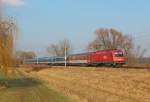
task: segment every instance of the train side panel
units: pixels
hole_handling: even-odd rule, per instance
[[[68,62],[68,64],[72,65],[76,65],[75,64],[77,65],[82,64],[82,65],[84,64],[88,64],[89,61],[88,61],[90,53],[82,53],[84,54],[80,54],[72,55],[68,56],[68,60],[67,58]]]
[[[91,63],[96,64],[100,64],[113,62],[113,56],[111,51],[98,51],[96,52],[92,54],[91,54],[90,58],[91,56],[90,61],[91,59]]]

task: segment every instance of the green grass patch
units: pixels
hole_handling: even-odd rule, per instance
[[[2,74],[0,74],[0,81],[3,82],[5,82],[4,81],[8,83],[9,87],[0,90],[0,102],[72,102],[71,100],[66,97],[61,93],[49,87],[48,87],[39,80],[32,78],[28,78],[24,76],[19,75],[15,75],[18,77],[8,78]]]

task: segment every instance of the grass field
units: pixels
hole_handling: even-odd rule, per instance
[[[0,89],[0,102],[71,102],[70,99],[69,99],[62,94],[63,93],[58,92],[51,88],[46,86],[43,82],[37,79],[27,76],[26,76],[20,72],[18,72],[12,76],[14,77],[12,78],[7,78],[3,76],[0,75],[0,81],[3,82],[7,82],[9,86],[6,88]]]
[[[130,69],[100,68],[81,68],[69,67],[67,68],[56,68],[44,69],[37,72],[30,72],[30,73],[43,80],[48,84],[53,87],[56,88],[61,91],[66,95],[80,102],[150,102],[150,70],[146,69]]]

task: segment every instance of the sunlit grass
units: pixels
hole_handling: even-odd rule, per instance
[[[150,100],[150,96],[149,91],[150,93],[150,86],[149,88],[150,83],[149,79],[150,77],[149,70],[145,69],[138,70],[136,69],[126,69],[96,68],[80,68],[70,67],[68,68],[53,68],[42,70],[38,72],[30,72],[33,74],[35,73],[36,76],[45,81],[51,86],[52,86],[60,90],[66,94],[64,95],[66,95],[75,99],[79,101],[80,102],[149,102]]]

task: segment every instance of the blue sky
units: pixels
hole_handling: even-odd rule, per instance
[[[150,31],[149,26],[150,28],[150,0],[25,0],[20,3],[20,4],[16,5],[10,4],[5,7],[6,12],[10,15],[14,16],[16,19],[20,29],[20,38],[19,42],[18,49],[27,50],[31,50],[35,51],[41,55],[44,55],[46,47],[51,43],[55,43],[62,39],[66,38],[70,39],[75,51],[82,51],[87,45],[94,37],[94,33],[97,28],[114,28],[126,34],[132,35],[135,40],[136,44],[144,47],[145,49],[150,43],[150,36],[149,38]],[[147,51],[147,54],[150,53],[150,51]],[[10,1],[12,0],[7,0]]]

